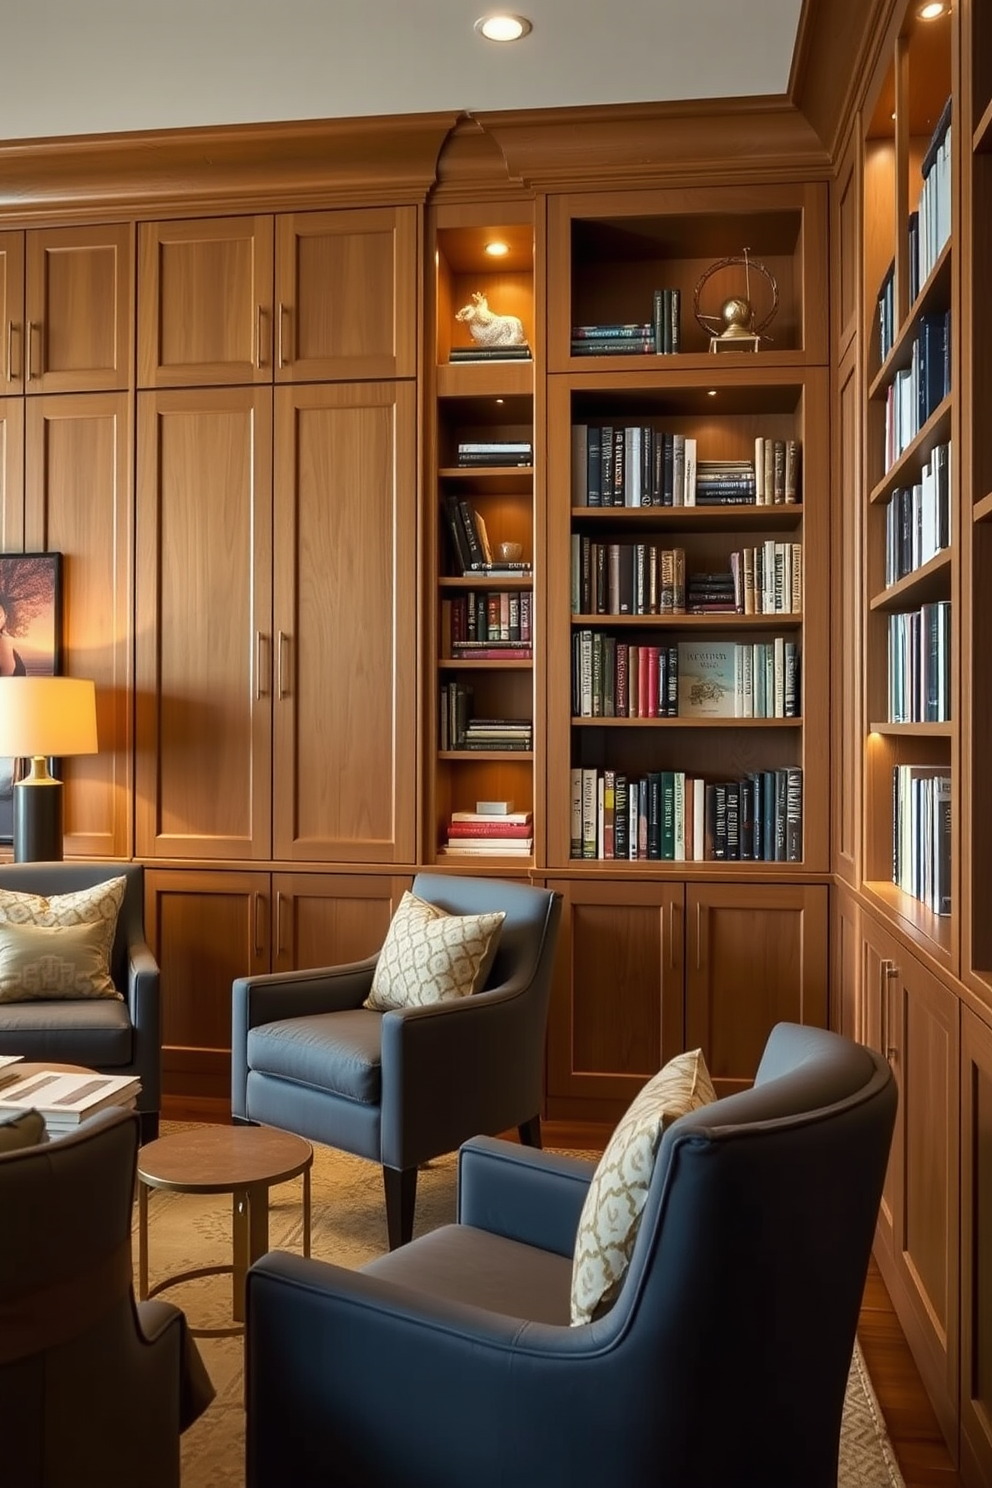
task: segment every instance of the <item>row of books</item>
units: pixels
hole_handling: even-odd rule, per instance
[[[947,722],[951,716],[951,601],[936,601],[923,605],[918,611],[898,613],[889,617],[888,646],[888,693],[889,723]]]
[[[681,351],[681,291],[677,288],[658,288],[653,291],[651,320],[641,322],[608,322],[572,325],[571,334],[571,355],[578,356],[641,354],[672,354]]]
[[[951,232],[951,151],[952,147],[951,102],[950,96],[945,103],[920,166],[922,181],[917,210],[910,220],[910,262],[915,261],[917,269],[915,289],[911,280],[911,295],[913,300],[929,276]]]
[[[473,684],[455,680],[442,685],[440,692],[439,731],[439,747],[441,751],[498,751],[526,752],[532,748],[533,725],[531,720],[522,718],[474,716],[474,689]]]
[[[442,856],[474,856],[527,857],[533,853],[533,830],[532,813],[528,811],[494,813],[487,812],[455,811],[451,813],[446,832],[446,837],[439,850]]]
[[[479,573],[528,574],[533,570],[529,560],[502,560],[495,556],[483,515],[465,499],[447,493],[443,499],[452,565],[456,573],[464,576]]]
[[[634,777],[618,770],[572,767],[570,780],[571,796],[570,849],[571,858],[661,861],[735,861],[800,862],[802,858],[803,796],[802,770],[795,766],[752,772],[739,778],[713,782],[678,771],[651,771]]]
[[[457,446],[457,466],[462,467],[530,467],[533,463],[533,447],[530,441],[493,439],[484,441],[458,441]]]
[[[937,915],[946,916],[951,914],[951,777],[931,766],[896,765],[893,769],[893,882],[905,892],[925,904]]]
[[[886,390],[885,421],[885,449],[886,469],[890,468],[910,444],[951,389],[950,311],[921,317],[919,332],[912,344],[910,367],[898,369]]]
[[[463,650],[503,643],[531,646],[533,638],[533,590],[469,591],[442,601],[442,654],[457,654]]]
[[[646,424],[578,423],[572,425],[572,505],[578,507],[704,506],[794,504],[800,500],[800,441],[756,436],[753,456],[730,459],[699,459],[696,437],[677,431],[660,430]]]
[[[951,505],[950,500],[951,444],[941,444],[934,448],[921,470],[921,480],[910,487],[893,490],[886,509],[886,538],[885,583],[891,585],[924,565],[940,551],[949,547],[951,539]]]
[[[597,631],[583,630],[573,634],[572,701],[573,717],[664,718],[797,718],[801,711],[800,652],[797,643],[782,636],[759,642],[684,642],[667,645],[636,642]]]
[[[768,539],[758,546],[730,553],[728,570],[686,573],[685,548],[665,548],[652,541],[600,542],[579,533],[571,534],[571,602],[573,615],[602,614],[656,615],[698,613],[801,614],[803,602],[802,544]]]

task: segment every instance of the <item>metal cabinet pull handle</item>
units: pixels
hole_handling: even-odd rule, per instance
[[[264,949],[264,944],[261,934],[261,912],[265,897],[256,891],[253,895],[254,941],[254,951],[257,956],[262,956]]]
[[[14,329],[14,323],[9,319],[7,329],[6,368],[6,380],[9,384],[13,377],[12,348]]]
[[[284,896],[281,891],[277,891],[276,896],[276,953],[281,954],[285,948],[283,942],[284,908]]]
[[[278,367],[282,368],[289,359],[285,353],[284,330],[284,324],[289,314],[289,308],[280,301],[278,308],[278,348],[277,353]]]
[[[264,632],[256,631],[255,681],[255,698],[260,699],[269,695],[271,691],[271,644],[270,639]],[[263,659],[266,663],[263,668]]]
[[[277,638],[278,672],[277,697],[280,702],[288,696],[290,690],[288,681],[289,669],[289,637],[284,631],[280,630]]]
[[[32,351],[33,335],[35,327],[35,323],[29,320],[27,324],[26,347],[26,381],[31,381],[34,375],[32,365]]]

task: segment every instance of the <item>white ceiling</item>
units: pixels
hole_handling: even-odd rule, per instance
[[[512,0],[511,6],[533,22],[531,36],[511,46],[485,42],[473,29],[476,19],[501,7],[484,0],[205,0],[1,0],[3,81],[0,91],[0,140],[221,124],[446,111],[470,112],[785,93],[802,0]]]

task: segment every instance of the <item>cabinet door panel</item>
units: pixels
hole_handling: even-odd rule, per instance
[[[410,879],[368,875],[364,877],[303,873],[273,875],[274,926],[273,937],[273,967],[276,971],[345,964],[375,955],[382,946],[392,916],[403,892],[410,887]]]
[[[273,277],[273,218],[267,216],[142,223],[139,227],[138,294],[138,383],[143,387],[262,382],[272,381],[274,348],[272,313]]]
[[[132,846],[130,799],[132,784],[132,625],[131,621],[133,528],[131,403],[125,392],[30,398],[26,412],[26,545],[29,550],[63,552],[63,633],[62,670],[68,675],[94,678],[96,685],[99,753],[61,761],[60,774],[65,783],[65,851],[82,856],[130,857]]]
[[[281,215],[276,219],[276,378],[281,381],[411,377],[416,373],[417,273],[416,208],[404,207],[349,211],[307,212]]]
[[[25,357],[26,388],[28,393],[125,389],[130,385],[133,349],[134,312],[132,295],[134,244],[133,227],[129,224],[111,224],[101,227],[42,229],[29,231],[26,238],[26,302]]]
[[[960,1390],[963,1458],[970,1458],[979,1470],[971,1475],[974,1482],[992,1482],[992,1029],[964,1007],[961,1017],[962,1096],[961,1149],[962,1296],[961,1367]]]
[[[824,1027],[827,1021],[827,890],[817,886],[694,884],[687,887],[686,922],[686,1046],[701,1046],[719,1095],[745,1088],[753,1080],[768,1035],[775,1023],[784,1020]]]
[[[24,233],[16,231],[0,233],[0,352],[0,394],[24,391]]]
[[[137,654],[137,834],[139,855],[258,859],[270,852],[271,684],[271,392],[245,388],[139,394]]]
[[[413,384],[369,384],[277,389],[275,579],[275,857],[293,860],[412,862],[415,850],[415,727],[416,637],[415,392]]]
[[[553,985],[548,1041],[548,1116],[566,1118],[573,1116],[615,1121],[646,1081],[683,1046],[682,884],[549,880],[547,886],[563,894],[563,911]]]
[[[24,523],[24,400],[18,397],[0,398],[0,552],[15,552],[23,549]]]
[[[235,977],[268,971],[270,952],[270,898],[268,873],[149,870],[145,874],[145,917],[147,938],[161,969],[163,1084],[168,1094],[219,1098],[230,1101],[231,987]]]

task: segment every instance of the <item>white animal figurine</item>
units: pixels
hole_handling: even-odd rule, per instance
[[[467,324],[473,340],[484,346],[501,346],[522,345],[525,341],[524,329],[521,320],[517,316],[498,314],[489,309],[486,294],[473,292],[472,302],[456,312],[455,320]]]

